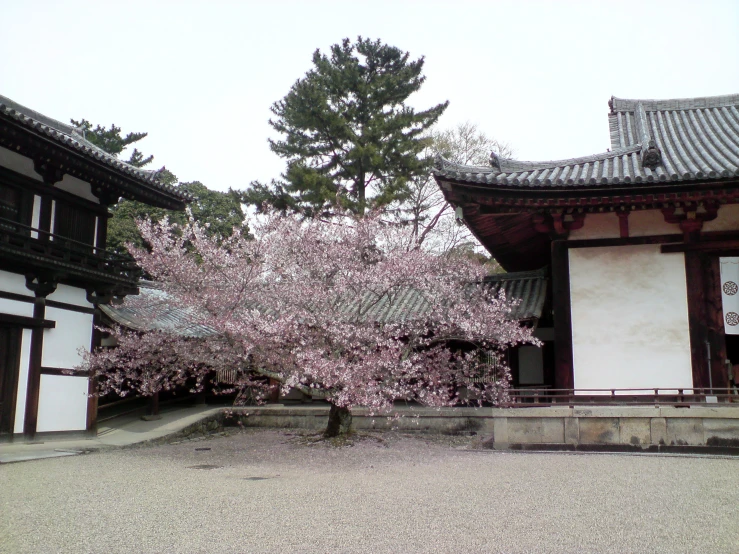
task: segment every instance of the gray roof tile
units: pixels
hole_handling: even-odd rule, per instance
[[[191,195],[172,186],[162,183],[159,179],[159,171],[141,169],[126,163],[107,153],[84,138],[79,129],[68,124],[61,122],[21,105],[6,97],[0,95],[0,115],[14,120],[33,130],[45,135],[59,143],[75,150],[87,157],[104,163],[114,169],[146,185],[166,193],[179,200],[192,201]]]
[[[438,179],[450,179],[495,186],[542,187],[574,188],[584,185],[637,185],[641,183],[673,181],[681,182],[726,179],[739,177],[739,94],[715,97],[667,100],[628,100],[613,98],[609,104],[613,107],[609,119],[612,150],[600,154],[561,160],[533,162],[497,158],[501,168],[457,165],[442,159],[438,159],[433,172]],[[658,164],[648,163],[656,158],[646,158],[653,140],[651,154],[659,153]]]

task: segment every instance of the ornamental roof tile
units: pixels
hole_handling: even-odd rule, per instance
[[[120,160],[104,151],[87,140],[80,129],[49,117],[15,102],[7,97],[0,95],[0,116],[16,121],[24,126],[48,137],[57,142],[78,152],[88,158],[104,163],[113,169],[134,179],[141,184],[154,188],[169,195],[178,200],[188,202],[192,200],[192,196],[176,187],[163,183],[159,180],[160,170],[147,170],[135,167]]]
[[[739,174],[739,95],[668,100],[626,100],[613,97],[609,103],[612,110],[609,116],[612,150],[599,154],[562,160],[534,162],[504,159],[494,156],[489,167],[457,165],[443,159],[438,159],[433,172],[437,180],[455,180],[494,187],[553,188],[571,189],[586,186],[602,186],[637,187],[642,183],[706,181],[737,178]]]

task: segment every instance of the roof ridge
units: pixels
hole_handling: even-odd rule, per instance
[[[455,163],[440,157],[436,161],[434,171],[456,171],[464,173],[493,173],[498,174],[554,168],[566,165],[576,165],[600,161],[642,151],[642,144],[635,144],[630,146],[619,148],[596,154],[573,158],[554,160],[533,161],[519,160],[507,158],[499,158],[500,164],[500,169],[490,166],[468,166]]]
[[[642,104],[646,111],[684,110],[712,108],[739,105],[739,94],[726,94],[728,95],[709,96],[686,98],[662,99],[625,99],[612,96],[608,103],[612,114],[619,112],[634,112],[638,104]]]

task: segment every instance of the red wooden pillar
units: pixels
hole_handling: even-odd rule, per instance
[[[555,341],[554,389],[574,389],[573,349],[572,340],[569,262],[569,253],[566,241],[553,241],[552,246],[552,296],[554,323]]]

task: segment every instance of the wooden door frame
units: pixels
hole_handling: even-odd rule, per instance
[[[9,364],[4,368],[5,374],[2,383],[2,388],[0,391],[0,396],[2,399],[2,407],[0,410],[0,434],[10,434],[14,433],[16,407],[20,370],[20,364],[22,345],[23,330],[21,327],[6,325],[0,325],[0,332],[8,332],[8,337],[9,353],[3,362]]]

